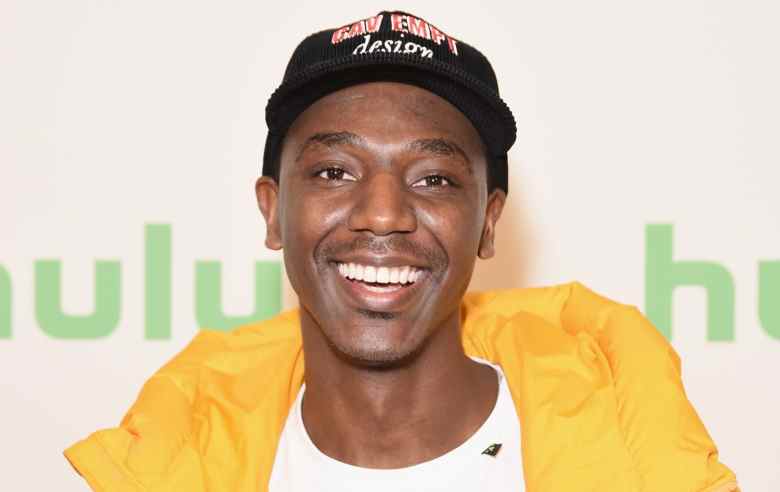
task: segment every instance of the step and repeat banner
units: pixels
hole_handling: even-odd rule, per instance
[[[146,378],[184,346],[202,326],[224,329],[297,305],[277,253],[264,248],[265,228],[253,196],[265,139],[264,107],[298,41],[306,34],[373,15],[388,6],[375,2],[270,4],[266,2],[32,1],[5,0],[0,7],[0,442],[0,489],[81,491],[87,488],[61,455],[63,449],[94,430],[117,425]],[[498,75],[502,93],[517,117],[518,140],[510,155],[510,199],[499,225],[496,258],[478,263],[472,286],[474,290],[547,285],[578,280],[606,296],[641,308],[670,340],[682,358],[685,390],[747,492],[780,491],[780,98],[778,3],[766,2],[558,0],[551,2],[482,2],[467,7],[451,2],[395,3],[486,52]]]

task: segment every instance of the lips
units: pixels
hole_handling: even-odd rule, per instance
[[[428,270],[409,265],[397,266],[381,266],[352,262],[344,263],[335,261],[334,267],[338,274],[338,282],[352,302],[358,304],[362,308],[374,311],[402,311],[415,297],[421,286],[428,278]]]

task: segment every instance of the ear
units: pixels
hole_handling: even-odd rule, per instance
[[[504,191],[497,188],[489,195],[485,221],[479,247],[478,256],[482,259],[488,259],[494,256],[495,253],[494,244],[496,225],[501,214],[506,200],[506,195]]]
[[[266,237],[265,244],[269,249],[276,250],[282,250],[282,245],[278,209],[278,199],[279,193],[278,186],[275,180],[267,176],[262,176],[256,182],[255,188],[258,205],[266,223]]]

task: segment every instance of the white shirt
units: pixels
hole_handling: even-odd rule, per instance
[[[463,444],[443,455],[430,461],[399,469],[372,469],[350,465],[331,458],[320,451],[311,440],[303,424],[301,406],[305,387],[301,388],[285,424],[280,440],[269,484],[269,492],[371,492],[440,491],[455,492],[460,491],[521,492],[525,490],[521,458],[521,440],[519,420],[502,372],[499,367],[478,359],[473,359],[495,368],[499,379],[499,393],[494,409],[480,428]],[[494,457],[489,452],[498,450]]]

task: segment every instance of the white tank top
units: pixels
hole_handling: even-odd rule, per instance
[[[494,409],[480,428],[463,444],[443,455],[430,461],[399,469],[372,469],[350,465],[331,458],[320,451],[311,440],[303,424],[301,406],[305,386],[301,388],[285,424],[278,447],[269,484],[269,492],[387,492],[420,491],[432,492],[487,491],[493,492],[524,491],[521,455],[521,438],[519,420],[507,384],[500,368],[483,360],[473,359],[495,368],[499,379],[498,397]]]

